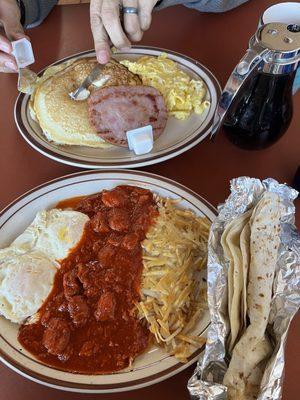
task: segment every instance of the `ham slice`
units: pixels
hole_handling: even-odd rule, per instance
[[[142,127],[151,124],[153,129],[153,136],[155,140],[162,134],[166,125],[168,116],[166,107],[162,96],[155,88],[147,86],[128,86],[123,85],[102,88],[92,93],[88,101],[89,115],[90,122],[102,139],[115,145],[124,146],[128,146],[127,142],[126,131]]]

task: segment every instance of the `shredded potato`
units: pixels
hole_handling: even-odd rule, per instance
[[[162,199],[158,200],[159,214],[154,224],[150,229],[143,243],[143,261],[144,267],[142,279],[142,299],[137,305],[140,318],[145,318],[150,330],[159,345],[163,346],[168,353],[185,363],[194,350],[201,347],[205,341],[202,337],[194,336],[192,332],[201,315],[207,306],[206,293],[206,285],[202,277],[201,270],[206,266],[207,258],[207,245],[210,223],[206,218],[199,218],[193,212],[179,208],[177,200]]]

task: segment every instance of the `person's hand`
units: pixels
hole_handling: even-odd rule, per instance
[[[158,0],[91,0],[90,9],[90,19],[92,32],[94,39],[95,48],[98,62],[103,64],[109,61],[110,55],[110,41],[117,49],[125,49],[131,47],[131,41],[140,41],[144,31],[150,27],[152,14],[153,9]],[[123,23],[121,25],[120,14],[120,4],[124,7],[136,7],[138,10],[138,14],[124,14]]]
[[[20,22],[20,10],[18,5],[15,0],[0,0],[0,72],[17,72],[18,69],[16,63],[15,59],[12,54],[12,47],[10,41],[17,40],[27,36],[24,33],[23,27]]]

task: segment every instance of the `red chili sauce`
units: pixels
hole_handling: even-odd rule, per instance
[[[141,275],[143,266],[141,243],[158,213],[152,193],[148,190],[130,186],[119,186],[112,190],[83,198],[72,199],[59,203],[57,208],[71,207],[88,215],[91,219],[86,225],[83,237],[80,242],[61,263],[61,267],[56,274],[52,291],[39,311],[39,321],[33,324],[20,326],[19,341],[26,349],[42,362],[68,372],[95,374],[109,373],[127,367],[133,359],[147,348],[149,340],[149,331],[136,316],[135,304],[140,298]]]

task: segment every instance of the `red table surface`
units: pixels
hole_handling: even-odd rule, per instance
[[[229,180],[235,177],[246,175],[259,178],[272,177],[282,182],[291,183],[297,168],[300,164],[299,156],[300,142],[299,126],[300,96],[296,95],[294,103],[295,109],[293,121],[287,133],[277,144],[266,150],[249,152],[235,148],[221,133],[214,144],[206,140],[194,148],[174,159],[142,169],[176,180],[202,195],[215,206],[229,195]],[[233,68],[244,53],[250,36],[254,33],[259,17],[265,8],[277,2],[269,0],[253,0],[230,12],[222,14],[205,14],[180,6],[172,7],[154,14],[152,27],[144,36],[142,44],[156,46],[180,52],[198,60],[210,69],[220,81],[223,86]],[[35,186],[54,178],[80,170],[79,169],[61,164],[44,157],[27,145],[18,132],[14,122],[13,112],[14,104],[17,95],[16,84],[16,75],[0,75],[1,96],[0,124],[0,208]],[[94,47],[90,31],[88,5],[67,6],[56,7],[42,25],[28,32],[31,37],[36,57],[34,70],[38,71],[58,59]],[[130,400],[189,399],[186,384],[193,371],[192,367],[161,383],[139,390],[109,395],[88,395],[64,392],[48,388],[29,381],[2,365],[0,367],[1,400],[41,399],[45,400],[90,399],[126,399]],[[296,318],[292,323],[288,337],[286,352],[286,364],[283,400],[291,400],[299,398],[300,384],[299,354],[300,348],[299,339],[300,319]],[[297,207],[297,222],[299,227],[300,220],[299,201]]]

